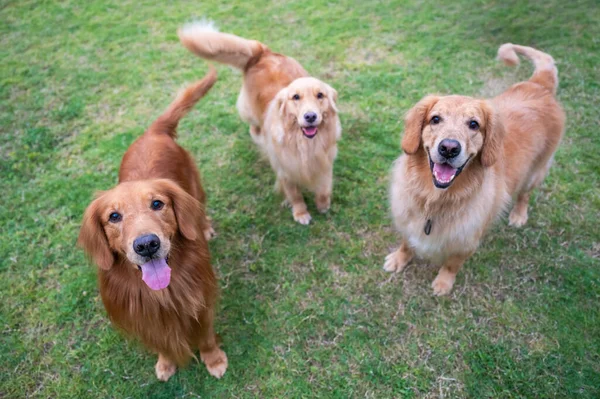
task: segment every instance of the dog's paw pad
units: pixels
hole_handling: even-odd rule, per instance
[[[511,212],[509,216],[509,225],[515,227],[521,227],[527,223],[528,217],[527,213],[524,214],[524,215],[516,213],[517,212]]]
[[[174,375],[176,371],[176,366],[172,364],[163,363],[159,361],[156,365],[155,369],[158,380],[166,382],[170,379],[170,377]]]
[[[303,225],[308,225],[312,219],[310,214],[307,212],[303,212],[305,213],[298,214],[294,214],[294,220],[299,223]]]
[[[320,213],[324,214],[328,212],[330,208],[328,205],[327,207],[319,208],[318,209]]]

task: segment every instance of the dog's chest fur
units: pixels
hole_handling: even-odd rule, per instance
[[[412,173],[407,166],[407,155],[402,155],[394,164],[390,194],[391,206],[395,226],[419,257],[438,263],[442,262],[449,256],[455,254],[468,254],[474,251],[487,227],[500,213],[507,198],[505,190],[500,190],[493,171],[488,171],[482,181],[481,185],[473,185],[471,192],[461,198],[450,196],[446,190],[423,188],[428,182],[423,182],[421,177]],[[429,234],[425,233],[428,220],[430,224]],[[464,178],[468,176],[458,176]]]
[[[192,356],[201,328],[200,322],[201,314],[213,305],[216,294],[216,281],[211,271],[201,265],[208,261],[208,256],[197,251],[191,258],[184,256],[173,260],[171,282],[168,288],[158,291],[151,291],[143,282],[139,273],[125,260],[116,263],[110,271],[100,271],[99,277],[101,296],[109,317],[114,324],[128,334],[139,339],[152,350],[167,355],[178,364],[183,364]]]

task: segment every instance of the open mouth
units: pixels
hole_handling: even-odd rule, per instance
[[[171,276],[171,269],[168,265],[168,257],[160,259],[152,259],[142,265],[137,266],[142,272],[142,280],[153,290],[160,290],[165,288],[169,285]]]
[[[434,185],[438,188],[445,189],[449,187],[457,176],[461,173],[463,169],[470,159],[470,156],[467,160],[463,165],[458,168],[454,168],[454,167],[447,163],[440,164],[432,161],[429,156],[430,167],[432,174]]]
[[[318,129],[317,126],[310,126],[308,127],[301,127],[304,136],[311,139],[315,137]]]

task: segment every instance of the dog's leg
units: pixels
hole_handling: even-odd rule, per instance
[[[212,222],[211,218],[206,215],[207,210],[206,201],[206,195],[202,186],[200,182],[201,181],[199,172],[195,170],[191,179],[190,182],[192,189],[192,193],[194,190],[196,194],[195,196],[202,205],[204,211],[200,221],[202,230],[206,240],[208,241],[216,236],[216,233],[212,226]]]
[[[324,177],[323,182],[320,187],[316,190],[315,201],[317,208],[321,213],[325,213],[329,210],[331,203],[332,188],[333,178],[331,172],[328,175]]]
[[[390,272],[401,272],[408,264],[414,256],[414,251],[411,249],[406,240],[403,239],[399,248],[395,251],[386,256],[385,262],[383,267],[385,271]]]
[[[201,331],[199,343],[199,347],[201,359],[205,364],[210,374],[216,378],[221,378],[226,372],[228,365],[228,360],[224,351],[219,348],[219,343],[213,329],[213,315],[212,310],[208,310],[200,317],[201,327]]]
[[[542,164],[542,166],[533,173],[529,179],[527,186],[519,193],[517,200],[509,216],[509,225],[516,227],[521,227],[528,221],[528,204],[531,192],[542,183],[549,170],[550,167],[553,161],[553,155],[548,160]]]
[[[521,227],[527,222],[528,218],[528,204],[530,196],[531,191],[527,191],[525,192],[521,192],[518,196],[517,201],[514,206],[509,216],[509,225],[516,227]]]
[[[281,184],[287,201],[292,208],[294,220],[303,225],[307,225],[311,222],[311,217],[307,210],[300,188],[296,185],[292,183],[288,180],[284,178],[280,178]]]
[[[454,255],[449,257],[439,271],[437,276],[432,283],[432,287],[436,296],[448,295],[452,289],[458,272],[464,263],[472,254],[467,254],[465,255]]]
[[[205,219],[203,223],[204,228],[203,231],[205,238],[208,241],[215,237],[216,237],[216,232],[213,227],[212,224],[212,220],[210,217],[206,216],[205,215]]]
[[[168,381],[170,377],[174,375],[176,371],[176,365],[163,355],[159,353],[158,361],[156,364],[155,369],[157,378],[162,381]]]

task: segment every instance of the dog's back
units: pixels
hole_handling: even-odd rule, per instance
[[[200,186],[199,174],[191,155],[175,142],[177,126],[181,118],[186,115],[196,102],[204,96],[216,82],[217,74],[215,68],[211,69],[204,78],[188,87],[172,102],[164,113],[158,117],[148,130],[133,143],[124,155],[119,172],[119,182],[150,179],[165,178],[173,180],[187,192],[204,203],[204,194]]]
[[[535,69],[529,80],[514,85],[491,101],[502,118],[505,132],[504,151],[506,182],[508,192],[512,194],[527,188],[528,185],[538,186],[548,170],[553,155],[556,150],[564,132],[565,114],[555,96],[558,85],[558,71],[551,56],[533,48],[508,43],[500,47],[497,55],[506,65],[514,65],[518,63],[517,53],[524,55],[534,63]]]
[[[242,91],[243,107],[250,108],[245,110],[243,118],[255,124],[261,123],[270,102],[280,90],[286,87],[297,78],[309,76],[308,72],[293,58],[272,51],[265,45],[255,40],[251,40],[227,33],[221,33],[209,22],[198,22],[184,26],[179,32],[180,41],[189,50],[202,58],[230,65],[244,72],[244,85]]]

